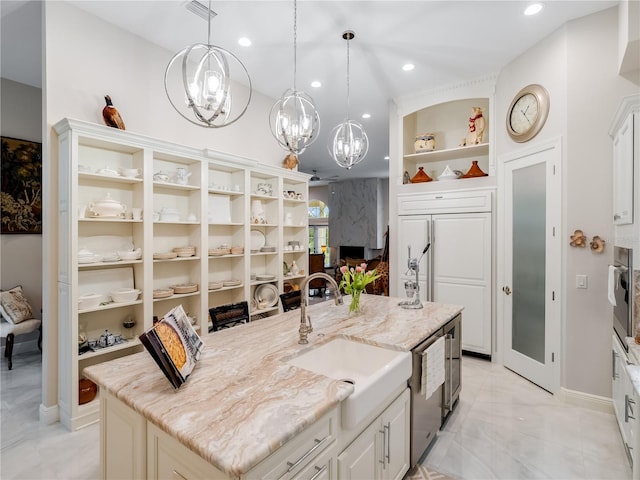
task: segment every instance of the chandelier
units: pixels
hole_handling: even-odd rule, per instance
[[[211,0],[209,0],[207,13],[208,27],[207,44],[197,43],[184,48],[171,59],[165,71],[165,91],[171,104],[178,113],[191,123],[208,128],[219,128],[235,123],[245,112],[250,102],[252,91],[251,81],[244,65],[234,54],[223,48],[211,44],[211,17],[216,15],[211,10]],[[245,86],[241,86],[236,80],[241,80]]]
[[[347,113],[345,121],[334,128],[329,137],[330,141],[329,150],[332,157],[337,164],[346,169],[349,169],[363,160],[367,153],[368,149],[368,138],[361,123],[349,119],[350,88],[349,79],[349,41],[355,37],[355,33],[350,30],[343,32],[342,38],[347,40]]]
[[[273,106],[270,112],[269,121],[271,132],[281,147],[297,156],[316,140],[320,127],[320,119],[312,98],[304,92],[297,90],[296,85],[297,61],[296,57],[297,39],[297,2],[294,0],[294,20],[293,37],[294,65],[293,88],[287,89],[282,96]]]

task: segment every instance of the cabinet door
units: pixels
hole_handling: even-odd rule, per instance
[[[434,215],[432,224],[433,254],[434,302],[464,305],[464,325],[462,331],[462,349],[491,355],[491,328],[492,238],[491,213],[472,213],[470,214],[454,214]]]
[[[401,480],[409,469],[410,455],[410,393],[408,389],[383,413],[381,418],[383,435],[387,436],[383,440],[382,450],[383,462],[382,478],[389,479]]]
[[[613,336],[612,357],[612,397],[614,410],[621,432],[624,442],[627,443],[625,423],[625,408],[626,404],[625,399],[626,382],[625,380],[627,376],[625,368],[626,360],[626,356],[616,336]]]
[[[614,138],[613,147],[613,175],[614,179],[613,192],[613,212],[615,225],[623,225],[633,223],[633,171],[634,167],[633,148],[634,115],[630,114],[624,122]]]
[[[374,480],[379,478],[379,465],[378,460],[381,453],[382,443],[382,434],[380,434],[380,423],[377,419],[338,456],[338,478],[341,480],[352,480],[369,479]]]
[[[415,274],[411,275],[407,275],[408,265],[408,247],[411,247],[411,258],[420,258],[423,250],[430,241],[430,222],[431,216],[425,215],[399,216],[396,240],[397,263],[399,275],[397,288],[398,296],[403,297],[405,293],[404,284],[405,280],[415,280]],[[419,277],[420,299],[426,301],[431,299],[428,278],[428,274],[430,267],[428,260],[431,256],[425,255],[422,259],[419,265]]]

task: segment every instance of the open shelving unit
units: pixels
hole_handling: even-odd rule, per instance
[[[59,242],[59,402],[61,423],[73,430],[99,420],[99,399],[79,405],[78,383],[86,366],[144,350],[137,337],[152,325],[154,316],[161,317],[179,303],[196,320],[195,329],[207,335],[209,307],[247,300],[254,320],[281,312],[280,301],[259,310],[254,298],[256,288],[269,283],[282,294],[286,283],[300,283],[306,275],[284,276],[283,263],[295,260],[302,272],[308,270],[307,200],[309,175],[209,150],[200,150],[96,124],[64,118],[53,127],[58,134],[59,154],[60,229]],[[78,250],[97,245],[125,245],[142,250],[141,258],[134,260],[78,263]],[[94,341],[105,331],[125,334],[123,323],[124,318],[134,318],[136,322],[129,340],[110,347],[79,354],[78,339],[80,331]],[[91,206],[108,196],[124,206],[125,214],[106,218],[92,216]],[[142,291],[134,302],[110,303],[109,291],[119,287],[133,287]],[[197,291],[155,298],[153,291],[183,284],[197,284]],[[90,292],[104,295],[102,304],[94,308],[79,309],[79,295]],[[157,260],[153,254],[171,252],[175,247],[195,246],[195,255]],[[251,252],[251,230],[260,231],[273,251]],[[251,203],[258,200],[264,206],[267,222],[259,225],[251,224]],[[174,175],[178,168],[185,169],[189,181],[182,185]],[[137,169],[140,175],[133,177],[115,175],[121,169]],[[273,280],[251,281],[252,273],[273,275]],[[289,241],[299,242],[300,252],[284,252]],[[134,208],[142,208],[142,219],[134,220],[127,215]],[[236,253],[214,254],[221,247],[236,247]],[[267,183],[271,191],[266,194],[257,187]],[[300,198],[288,198],[289,190],[297,192]],[[169,175],[166,181],[154,175],[161,172]],[[219,282],[236,283],[218,288]]]

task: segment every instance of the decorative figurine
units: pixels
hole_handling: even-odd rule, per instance
[[[299,164],[299,160],[295,154],[291,153],[284,158],[283,163],[283,167],[292,170],[296,169]]]
[[[120,129],[125,131],[125,125],[118,110],[113,104],[111,99],[109,95],[105,96],[106,105],[103,109],[102,113],[104,122],[108,126]]]
[[[478,107],[472,107],[472,115],[469,119],[468,126],[469,132],[467,140],[465,145],[473,145],[482,143],[483,135],[485,128],[485,120],[482,112],[482,108]]]

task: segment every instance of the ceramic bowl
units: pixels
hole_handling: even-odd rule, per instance
[[[137,168],[120,168],[119,171],[120,175],[124,176],[125,177],[136,177],[140,175],[141,174],[141,170]]]
[[[136,289],[128,288],[120,288],[122,289],[117,289],[110,292],[111,299],[116,303],[132,302],[136,300],[140,294],[140,290]]]
[[[103,299],[103,295],[99,294],[91,293],[87,293],[89,294],[84,294],[78,297],[78,306],[79,310],[84,310],[94,308],[98,306]]]

